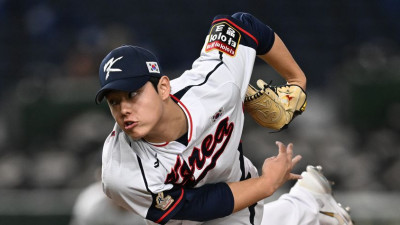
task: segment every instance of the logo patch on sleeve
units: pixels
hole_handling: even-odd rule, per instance
[[[231,56],[234,56],[235,54],[241,38],[241,34],[234,28],[227,23],[226,22],[222,22],[216,24],[212,27],[209,35],[209,39],[205,49],[206,52],[210,51],[215,49],[225,53]]]
[[[169,207],[174,201],[170,195],[167,195],[165,198],[163,192],[160,193],[159,192],[156,198],[156,203],[155,207],[160,209],[164,211],[169,208]]]

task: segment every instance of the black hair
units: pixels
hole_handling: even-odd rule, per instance
[[[161,77],[153,77],[153,76],[149,78],[149,83],[150,81],[158,94],[158,88],[157,88],[160,78]]]

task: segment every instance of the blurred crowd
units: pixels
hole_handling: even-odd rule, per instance
[[[400,138],[400,48],[400,3],[394,0],[342,1],[249,1],[238,3],[231,1],[194,1],[190,6],[183,0],[171,2],[156,0],[150,2],[80,1],[0,0],[0,189],[83,188],[95,181],[94,174],[101,162],[101,150],[104,139],[112,129],[113,121],[105,104],[98,106],[93,101],[98,87],[97,72],[101,60],[108,51],[122,44],[140,45],[150,49],[158,55],[164,70],[173,78],[189,68],[199,52],[213,16],[217,14],[229,14],[239,11],[248,11],[269,24],[284,40],[308,76],[308,107],[305,113],[297,118],[289,129],[278,133],[271,133],[248,119],[243,137],[246,153],[261,167],[260,159],[269,154],[275,154],[275,139],[295,143],[295,151],[304,157],[299,169],[308,164],[321,164],[332,179],[337,180],[337,189],[342,190],[366,190],[399,191],[400,187]],[[258,61],[254,77],[268,76],[267,80],[278,79],[272,70]]]

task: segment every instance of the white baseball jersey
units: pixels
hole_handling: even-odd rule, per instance
[[[116,124],[112,132],[105,141],[103,152],[103,187],[106,194],[120,205],[139,214],[148,220],[156,223],[169,224],[260,224],[262,216],[262,202],[228,216],[203,222],[191,222],[173,218],[179,211],[188,206],[190,199],[188,192],[207,184],[213,184],[221,182],[235,182],[257,176],[256,168],[243,154],[241,146],[241,137],[244,120],[243,101],[246,90],[252,71],[256,55],[268,51],[274,42],[273,31],[250,15],[238,13],[233,16],[217,16],[214,20],[207,36],[199,58],[193,64],[192,69],[186,71],[178,78],[171,81],[172,92],[171,97],[182,109],[186,115],[188,123],[188,130],[187,134],[175,141],[167,143],[150,143],[143,140],[132,140]],[[194,207],[193,211],[200,213],[202,209]],[[203,220],[198,218],[189,220]],[[228,207],[233,207],[230,202]]]

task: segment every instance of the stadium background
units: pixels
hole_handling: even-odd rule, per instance
[[[246,153],[260,168],[263,158],[275,153],[274,141],[294,142],[296,152],[304,156],[298,170],[309,164],[322,164],[327,176],[336,182],[336,198],[352,207],[353,216],[358,224],[400,224],[400,88],[400,2],[395,0],[362,0],[344,1],[340,0],[218,1],[155,1],[61,0],[57,1],[29,0],[0,0],[0,224],[68,224],[75,199],[82,189],[95,181],[95,171],[100,167],[102,142],[114,124],[105,104],[95,106],[94,97],[98,87],[97,74],[99,62],[111,49],[126,43],[146,47],[157,55],[165,72],[173,78],[189,68],[197,56],[214,15],[248,11],[269,25],[280,35],[308,77],[308,107],[305,113],[294,121],[290,129],[279,133],[271,133],[248,120],[245,126],[243,139]],[[271,68],[257,61],[252,82],[262,77],[275,83],[283,82]],[[291,184],[287,184],[281,191],[286,191]]]

